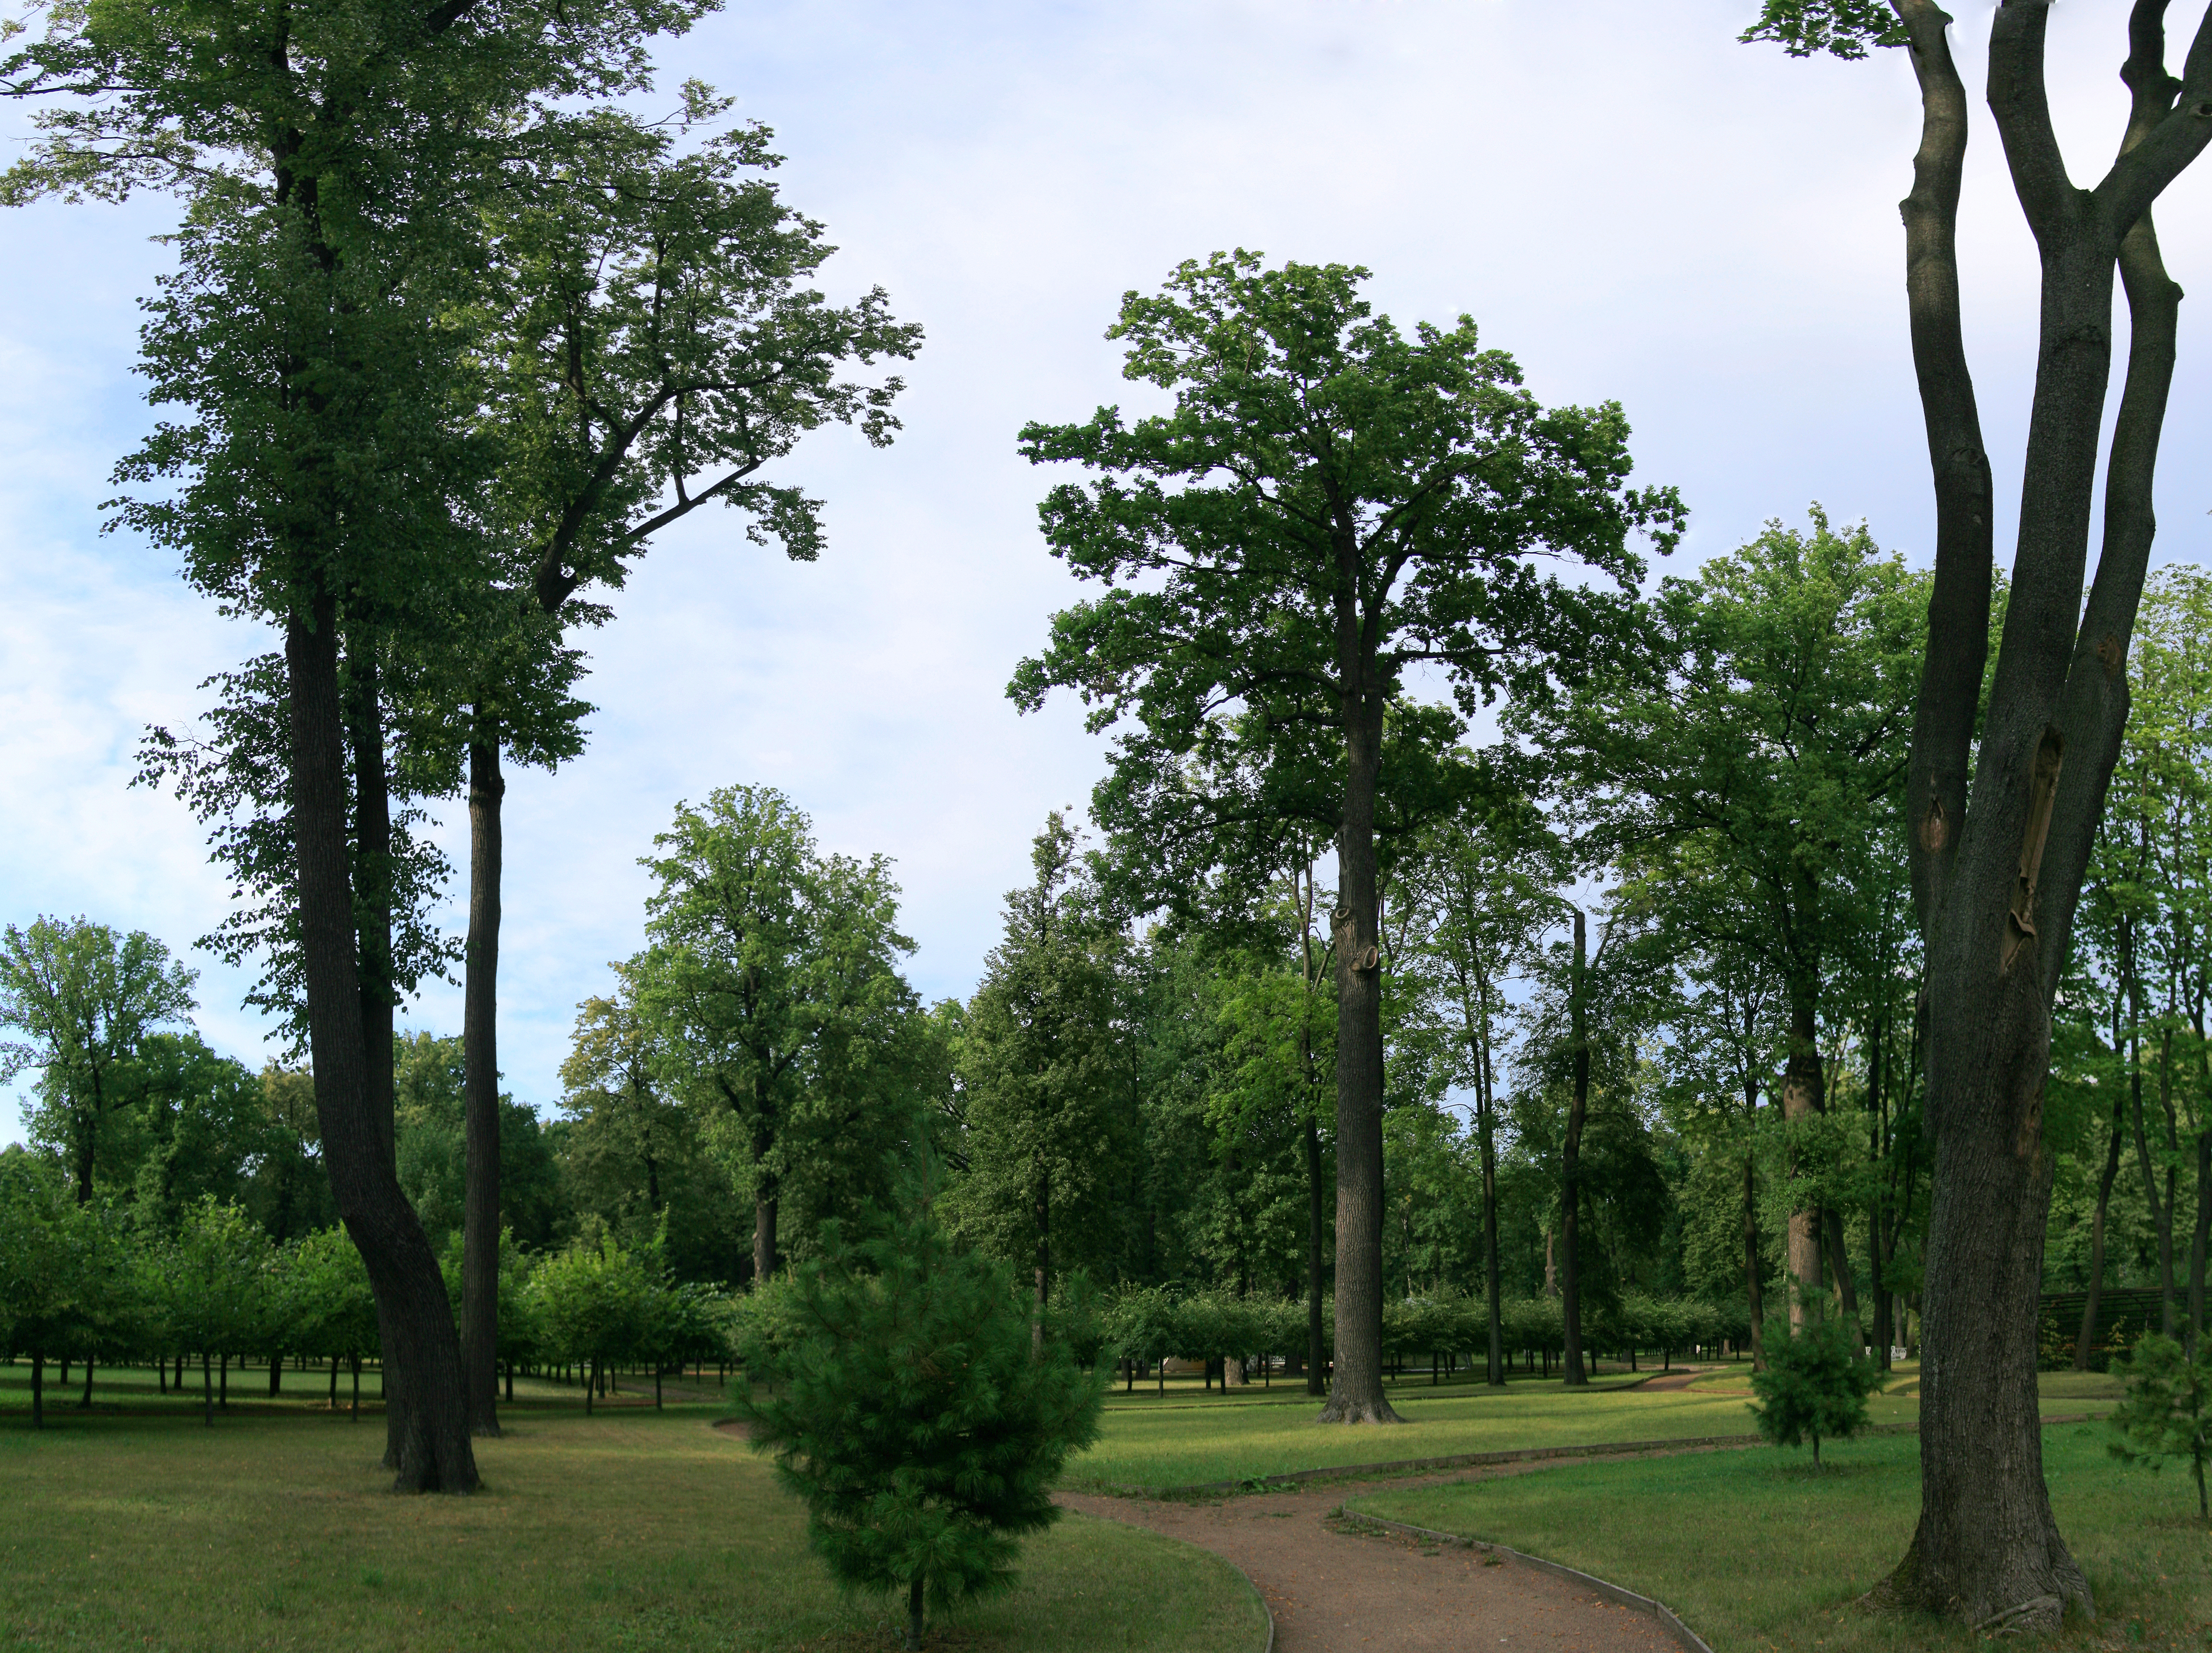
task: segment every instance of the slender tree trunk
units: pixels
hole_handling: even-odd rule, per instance
[[[1032,1350],[1041,1355],[1042,1350],[1051,1270],[1050,1230],[1050,1180],[1048,1170],[1038,1168],[1032,1212],[1037,1234],[1033,1262],[1034,1285],[1034,1315],[1032,1325]]]
[[[94,1357],[88,1352],[85,1358],[81,1398],[78,1404],[79,1410],[89,1410],[91,1407],[94,1366]],[[2201,1261],[2195,1276],[2198,1287],[2196,1296],[2201,1299],[2202,1267]],[[2201,1261],[2202,1250],[2201,1237],[2198,1247],[2198,1255]]]
[[[1790,1048],[1780,1092],[1784,1124],[1794,1126],[1824,1111],[1825,1075],[1817,1039],[1817,1000],[1802,982],[1793,984]],[[1800,1333],[1821,1291],[1821,1213],[1816,1202],[1802,1193],[1794,1194],[1787,1230],[1790,1324],[1793,1336]],[[1800,1178],[1795,1145],[1791,1147],[1790,1177],[1794,1185]]]
[[[202,1353],[203,1394],[204,1399],[204,1424],[208,1427],[212,1427],[215,1419],[215,1403],[210,1354],[204,1348]]]
[[[1760,1273],[1759,1238],[1757,1218],[1755,1152],[1747,1149],[1744,1158],[1743,1205],[1744,1269],[1749,1314],[1751,1354],[1755,1370],[1763,1371],[1767,1369],[1764,1343],[1764,1307]]]
[[[31,1355],[32,1421],[33,1429],[44,1429],[43,1398],[45,1357],[43,1352],[34,1349]]]
[[[2170,1195],[2161,1198],[2156,1169],[2151,1158],[2145,1124],[2140,1066],[2139,1039],[2130,1038],[2137,1047],[2136,1060],[2131,1066],[2130,1078],[2134,1137],[2147,1200],[2149,1205],[2157,1245],[2160,1275],[2161,1334],[2170,1337],[2174,1334],[2173,1203]]]
[[[470,911],[465,991],[464,1035],[465,1151],[461,1347],[463,1381],[473,1434],[498,1437],[497,1400],[498,1289],[500,1233],[500,1110],[496,1036],[497,981],[502,855],[503,779],[500,771],[499,731],[485,706],[477,707],[477,738],[469,746],[469,811],[471,827]]]
[[[2204,1330],[2208,1241],[2212,1241],[2212,1129],[2200,1131],[2197,1136],[2197,1206],[2190,1260],[2188,1293],[2188,1342],[2192,1352]],[[88,1395],[89,1388],[89,1364],[88,1360]]]
[[[1589,1035],[1587,1023],[1587,941],[1585,915],[1577,909],[1573,926],[1573,973],[1570,997],[1572,1073],[1572,1090],[1567,1127],[1563,1146],[1560,1236],[1564,1382],[1570,1387],[1587,1384],[1582,1336],[1578,1244],[1580,1193],[1580,1145],[1587,1117],[1589,1080]]]
[[[908,1653],[918,1653],[922,1647],[925,1625],[924,1610],[924,1580],[918,1574],[911,1580],[909,1584],[905,1646]]]
[[[1309,1194],[1307,1291],[1308,1349],[1306,1386],[1310,1395],[1319,1396],[1325,1393],[1324,1368],[1327,1357],[1322,1297],[1324,1269],[1323,1228],[1325,1215],[1322,1159],[1317,1122],[1310,1114],[1304,1122],[1304,1148]]]
[[[1346,759],[1343,823],[1339,836],[1339,904],[1334,915],[1338,999],[1334,1354],[1329,1395],[1321,1420],[1344,1423],[1402,1421],[1385,1397],[1381,1344],[1383,1285],[1381,1249],[1384,1206],[1382,1105],[1383,1087],[1378,884],[1374,828],[1385,696],[1359,639],[1356,602],[1348,588],[1340,606],[1339,655],[1343,682]]]
[[[1506,1382],[1502,1324],[1502,1285],[1498,1253],[1493,1105],[1486,1037],[1478,1067],[1478,1099],[1482,1180],[1487,1334],[1486,1381],[1492,1387],[1503,1387]]]
[[[2123,1114],[2124,1097],[2116,1095],[2106,1162],[2100,1176],[2098,1196],[2093,1218],[2091,1262],[2083,1316],[2077,1338],[2074,1367],[2076,1371],[2088,1371],[2099,1328],[2106,1252],[2106,1225],[2111,1195],[2121,1160],[2125,1132]]]
[[[437,1260],[394,1175],[388,1122],[373,1105],[370,1079],[374,1067],[356,963],[354,904],[348,847],[343,725],[338,691],[335,603],[325,593],[289,617],[286,645],[300,943],[323,1154],[339,1212],[364,1261],[386,1332],[386,1369],[387,1403],[404,1406],[408,1427],[401,1444],[397,1486],[404,1490],[470,1491],[477,1481],[460,1390],[458,1339]],[[383,1070],[389,1072],[390,1041],[382,1041]]]

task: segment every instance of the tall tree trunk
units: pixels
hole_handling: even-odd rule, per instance
[[[2093,1594],[2056,1528],[2044,1479],[2036,1379],[2039,1293],[2052,1166],[2041,1127],[2053,998],[2065,961],[2074,912],[2128,711],[2124,664],[2154,533],[2152,483],[2172,366],[2179,291],[2165,276],[2148,212],[2152,199],[2212,138],[2201,119],[2166,125],[2179,88],[2164,71],[2161,0],[2139,0],[2131,16],[2126,78],[2136,100],[2121,162],[2094,192],[2068,180],[2044,89],[2045,5],[2007,3],[1991,25],[1989,94],[2018,197],[2039,245],[2042,272],[2039,349],[2004,635],[1978,750],[1972,739],[1979,685],[1956,682],[1986,634],[1938,611],[1946,559],[1986,583],[1990,556],[1943,541],[1940,447],[1956,439],[1925,395],[1939,473],[1938,583],[1911,764],[1914,884],[1929,957],[1928,1127],[1935,1154],[1923,1295],[1922,1518],[1886,1594],[1992,1632],[2055,1630],[2069,1603],[2094,1613]],[[2106,389],[2115,259],[2126,277],[2132,325],[2130,361],[2106,479],[2105,543],[2086,606],[2081,599]],[[1950,64],[1937,10],[1923,0],[1903,0],[1925,93]],[[1950,145],[1942,270],[1956,344],[1955,252],[1949,226],[1964,137],[1962,106]],[[1931,366],[1964,384],[1963,351],[1954,364],[1923,361],[1923,387]],[[2201,76],[2205,41],[2189,58]]]
[[[2116,1095],[2106,1158],[2100,1181],[2098,1196],[2093,1218],[2091,1262],[2083,1316],[2077,1338],[2074,1370],[2088,1371],[2099,1328],[2105,1264],[2106,1220],[2112,1192],[2121,1161],[2125,1132],[2124,1119],[2124,1094]]]
[[[2131,1064],[2130,1080],[2134,1136],[2146,1197],[2149,1206],[2157,1244],[2160,1280],[2161,1333],[2169,1337],[2174,1335],[2173,1202],[2171,1197],[2172,1172],[2168,1171],[2168,1195],[2161,1199],[2156,1169],[2151,1158],[2146,1128],[2140,1067],[2139,1039],[2131,1035],[2131,1042],[2137,1045],[2136,1060]]]
[[[2193,1352],[2204,1329],[2208,1241],[2212,1243],[2212,1129],[2200,1131],[2197,1136],[2197,1210],[2191,1250],[2188,1287],[2189,1344]]]
[[[1808,983],[1792,982],[1790,1044],[1780,1094],[1785,1126],[1796,1126],[1825,1110],[1825,1073],[1817,1038],[1817,1000]],[[1822,1289],[1821,1212],[1816,1201],[1801,1191],[1793,1191],[1787,1233],[1790,1323],[1793,1336],[1801,1332]],[[1794,1186],[1800,1181],[1796,1146],[1790,1147],[1790,1179]]]
[[[269,1358],[269,1383],[268,1392],[270,1397],[276,1397],[281,1392],[281,1377],[283,1356],[279,1352],[271,1354]]]
[[[1041,1354],[1044,1340],[1044,1323],[1048,1305],[1051,1263],[1050,1237],[1050,1180],[1048,1169],[1038,1168],[1032,1209],[1036,1237],[1033,1261],[1034,1287],[1033,1350]]]
[[[43,1400],[45,1357],[42,1351],[34,1348],[31,1354],[32,1422],[33,1429],[44,1429]]]
[[[291,782],[300,940],[319,1131],[336,1204],[366,1266],[386,1334],[387,1383],[397,1383],[407,1418],[396,1480],[401,1490],[470,1491],[477,1482],[460,1384],[459,1340],[437,1261],[393,1171],[387,1112],[380,1121],[371,1096],[372,1051],[365,1035],[364,996],[356,963],[354,903],[348,850],[344,732],[338,684],[336,605],[325,593],[289,613],[286,635]],[[389,1072],[389,1039],[383,1042],[385,1072]]]
[[[84,1360],[82,1393],[78,1406],[80,1410],[89,1410],[92,1405],[92,1396],[94,1367],[94,1356],[88,1351]],[[2202,1272],[2200,1267],[2197,1278],[2201,1282]],[[2200,1241],[2199,1255],[2203,1249]],[[2198,1294],[2201,1298],[2201,1286]]]
[[[1308,1185],[1308,1231],[1307,1287],[1308,1336],[1306,1384],[1308,1395],[1318,1397],[1325,1393],[1324,1372],[1327,1358],[1322,1296],[1325,1259],[1323,1229],[1325,1218],[1322,1159],[1317,1122],[1310,1113],[1304,1122],[1304,1146]]]
[[[1478,1120],[1481,1161],[1487,1331],[1486,1383],[1501,1388],[1506,1383],[1502,1327],[1502,1285],[1498,1253],[1493,1104],[1486,1036],[1478,1062]]]
[[[476,708],[477,732],[469,749],[469,808],[471,831],[470,914],[466,954],[464,1022],[465,1151],[461,1346],[463,1380],[473,1433],[495,1437],[501,1433],[497,1416],[498,1291],[500,1232],[500,1113],[496,1022],[504,783],[500,767],[500,731],[484,706]]]
[[[774,1277],[777,1266],[777,1201],[775,1194],[776,1180],[772,1174],[763,1173],[756,1200],[756,1216],[753,1245],[754,1280],[763,1283]]]
[[[1586,921],[1582,911],[1576,909],[1573,925],[1573,972],[1570,994],[1572,1085],[1569,1117],[1563,1146],[1560,1236],[1564,1382],[1570,1386],[1586,1385],[1580,1315],[1578,1238],[1580,1194],[1579,1155],[1588,1107],[1589,1070],[1586,997],[1587,978]]]
[[[1755,1371],[1767,1370],[1764,1341],[1764,1307],[1760,1273],[1759,1237],[1757,1217],[1755,1152],[1747,1148],[1744,1156],[1743,1201],[1744,1267],[1749,1316],[1751,1352]]]
[[[1385,696],[1359,638],[1356,604],[1348,588],[1340,604],[1338,656],[1342,673],[1346,758],[1344,816],[1339,839],[1339,904],[1334,915],[1338,996],[1334,1359],[1329,1397],[1320,1416],[1323,1422],[1402,1422],[1385,1397],[1382,1356],[1383,1177],[1382,1113],[1383,1079],[1380,1005],[1381,963],[1375,816]]]

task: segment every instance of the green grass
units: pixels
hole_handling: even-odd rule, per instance
[[[1149,1401],[1121,1394],[1109,1403],[1098,1443],[1069,1466],[1069,1485],[1162,1487],[1238,1480],[1316,1468],[1543,1447],[1754,1433],[1748,1366],[1739,1366],[1700,1380],[1686,1389],[1654,1392],[1622,1387],[1634,1379],[1612,1374],[1584,1391],[1568,1390],[1559,1380],[1518,1379],[1502,1393],[1469,1383],[1434,1389],[1410,1379],[1391,1386],[1390,1399],[1407,1423],[1400,1428],[1342,1427],[1316,1424],[1319,1403],[1300,1392],[1243,1390],[1205,1396],[1188,1392]],[[2119,1394],[2117,1381],[2098,1374],[2045,1374],[2045,1412],[2061,1414],[2101,1409]],[[1869,1419],[1876,1424],[1910,1424],[1917,1419],[1917,1399],[1900,1390],[1917,1383],[1917,1369],[1905,1367],[1893,1377],[1889,1391],[1871,1397]]]
[[[57,1425],[36,1434],[13,1405],[0,1425],[0,1649],[310,1650],[370,1647],[419,1653],[557,1653],[558,1650],[871,1648],[884,1645],[890,1609],[881,1598],[841,1598],[805,1545],[802,1510],[741,1442],[708,1428],[710,1410],[511,1411],[512,1433],[477,1446],[485,1490],[471,1498],[398,1498],[378,1466],[382,1419],[234,1414],[210,1429],[177,1413],[53,1414]],[[1209,1554],[1134,1528],[1072,1516],[1025,1545],[1019,1589],[951,1620],[932,1645],[1018,1650],[1066,1647],[1069,1625],[1081,1625],[1085,1646],[1257,1653],[1267,1638],[1263,1609],[1235,1570]]]
[[[1893,1568],[1908,1544],[1919,1508],[1917,1441],[1894,1436],[1824,1444],[1825,1471],[1812,1472],[1808,1453],[1764,1448],[1680,1457],[1580,1463],[1487,1480],[1362,1495],[1348,1501],[1353,1510],[1504,1544],[1583,1570],[1667,1601],[1720,1653],[1895,1653],[1976,1644],[1967,1632],[1948,1632],[1923,1618],[1859,1613],[1849,1604]],[[2185,1468],[2154,1473],[2118,1464],[2107,1453],[2108,1429],[2092,1423],[2045,1431],[2045,1468],[2057,1518],[2098,1600],[2100,1619],[2060,1638],[2066,1646],[2203,1648],[2212,1638],[2212,1542],[2196,1516],[2194,1488]]]

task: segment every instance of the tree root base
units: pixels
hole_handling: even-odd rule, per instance
[[[1407,1421],[1383,1400],[1359,1402],[1332,1399],[1316,1419],[1319,1423],[1355,1425],[1362,1424],[1395,1425]]]

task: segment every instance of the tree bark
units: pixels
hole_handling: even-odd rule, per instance
[[[44,1429],[43,1398],[45,1357],[42,1351],[33,1349],[31,1355],[32,1425],[34,1429]]]
[[[1380,1004],[1380,939],[1375,819],[1385,697],[1360,633],[1348,544],[1339,605],[1339,659],[1343,685],[1346,762],[1345,808],[1339,839],[1339,905],[1334,915],[1338,996],[1334,1356],[1329,1397],[1320,1416],[1322,1422],[1402,1422],[1385,1397],[1382,1360],[1383,1175],[1382,1114],[1383,1081]]]
[[[2074,1370],[2088,1371],[2099,1327],[2105,1262],[2106,1219],[2112,1192],[2122,1158],[2125,1130],[2123,1115],[2124,1097],[2116,1096],[2107,1152],[2093,1219],[2092,1255],[2083,1316],[2077,1337]]]
[[[1743,1202],[1744,1265],[1750,1326],[1750,1345],[1754,1370],[1759,1371],[1767,1370],[1764,1344],[1764,1311],[1756,1199],[1756,1154],[1747,1148],[1744,1157]]]
[[[1910,1551],[1880,1593],[1991,1632],[2054,1630],[2070,1604],[2094,1613],[2091,1590],[2056,1528],[2044,1480],[2035,1373],[2051,1158],[2041,1133],[2051,1001],[2063,966],[2075,904],[2126,714],[2125,653],[2148,558],[2151,479],[2171,368],[2173,289],[2158,266],[2146,212],[2159,191],[2212,140],[2212,126],[2197,115],[2212,76],[2203,30],[2191,55],[2190,108],[2172,120],[2177,86],[2163,70],[2163,0],[2140,0],[2132,15],[2127,78],[2136,102],[2121,159],[2094,192],[2068,181],[2043,88],[2045,4],[2011,0],[1992,23],[1989,95],[2018,198],[2039,245],[2043,274],[2039,362],[2023,473],[2019,541],[2003,635],[1979,747],[1971,750],[1979,684],[1966,682],[1960,661],[1978,659],[1987,621],[1941,608],[1945,583],[1988,585],[1986,513],[1972,544],[1945,538],[1943,456],[1953,435],[1927,391],[1931,373],[1965,384],[1963,352],[1950,364],[1923,350],[1917,291],[1915,341],[1938,477],[1938,574],[1911,768],[1915,888],[1929,959],[1928,1125],[1935,1156],[1923,1304],[1922,1514]],[[1923,161],[1938,150],[1953,209],[1965,130],[1939,12],[1923,0],[1901,0],[1924,91]],[[2109,359],[2114,262],[2127,265],[2134,334],[2107,477],[2105,546],[2086,609],[2081,599]],[[1950,282],[1947,347],[1956,343],[1955,252],[1948,223],[1928,250]],[[1963,816],[1948,812],[1972,757],[1972,793]]]
[[[1802,982],[1792,992],[1790,1038],[1781,1091],[1782,1112],[1786,1125],[1797,1125],[1825,1110],[1825,1067],[1817,1043],[1817,1005]],[[1821,1212],[1817,1203],[1799,1192],[1794,1196],[1788,1221],[1789,1317],[1793,1337],[1802,1332],[1822,1288]],[[1793,1184],[1800,1181],[1796,1147],[1790,1148],[1790,1178]]]
[[[1493,1102],[1486,1032],[1478,1058],[1477,1081],[1478,1121],[1482,1177],[1487,1334],[1486,1381],[1492,1387],[1502,1387],[1506,1383],[1502,1328],[1502,1286],[1498,1254]]]
[[[1307,1275],[1308,1352],[1306,1383],[1308,1395],[1318,1397],[1325,1394],[1324,1370],[1327,1357],[1322,1297],[1324,1268],[1323,1225],[1325,1219],[1322,1160],[1317,1122],[1310,1114],[1304,1122],[1304,1149],[1308,1182],[1308,1264]]]
[[[1573,962],[1570,995],[1572,1091],[1562,1155],[1561,1217],[1559,1225],[1564,1381],[1569,1386],[1586,1385],[1580,1315],[1578,1241],[1580,1190],[1579,1160],[1581,1140],[1587,1117],[1589,1078],[1586,996],[1587,975],[1587,944],[1585,915],[1577,909],[1573,923]]]
[[[325,592],[296,605],[288,617],[286,642],[291,781],[300,939],[319,1131],[336,1203],[367,1267],[386,1330],[386,1379],[406,1414],[396,1484],[401,1490],[472,1491],[477,1480],[460,1389],[458,1337],[436,1258],[393,1173],[387,1113],[379,1120],[369,1085],[374,1067],[365,1032],[364,994],[357,967],[347,823],[343,721],[339,697],[335,603]],[[389,1039],[382,1067],[389,1072]]]
[[[461,1346],[463,1381],[472,1433],[488,1437],[500,1435],[497,1409],[498,1293],[500,1231],[500,1111],[496,1024],[504,781],[500,769],[499,732],[481,704],[477,710],[477,737],[470,745],[471,897],[465,986],[464,1035],[465,1148]]]

